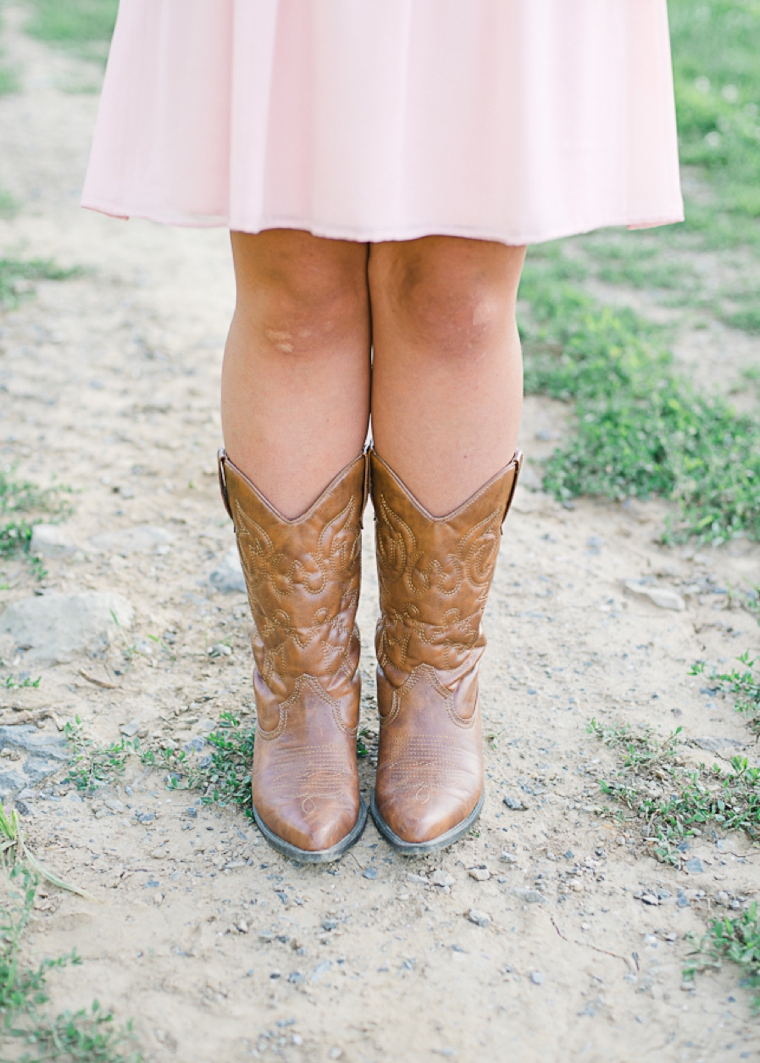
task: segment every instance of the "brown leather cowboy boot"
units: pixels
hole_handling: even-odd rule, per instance
[[[378,829],[395,848],[406,855],[420,855],[443,848],[465,834],[479,816],[484,800],[484,778],[477,668],[486,643],[480,622],[494,573],[502,525],[511,504],[522,458],[520,453],[461,506],[444,517],[434,518],[422,507],[375,451],[371,452],[371,486],[375,515],[381,615],[377,629],[377,679],[380,732],[376,788],[372,798],[372,813]]]
[[[360,697],[359,659],[360,643],[355,621],[360,585],[362,515],[367,495],[368,458],[364,453],[340,472],[305,514],[291,521],[279,514],[222,450],[219,454],[220,483],[225,504],[233,520],[255,626],[252,642],[255,661],[253,680],[258,715],[252,773],[252,791],[255,819],[266,840],[278,851],[300,862],[319,863],[336,859],[360,837],[366,823],[367,809],[359,794],[356,747]]]

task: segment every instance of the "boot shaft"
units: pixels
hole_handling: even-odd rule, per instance
[[[308,510],[297,519],[284,518],[245,475],[220,450],[219,473],[223,499],[234,524],[238,548],[256,631],[252,642],[260,679],[282,700],[289,698],[299,677],[308,676],[318,679],[326,692],[340,696],[342,687],[353,678],[359,660],[354,628],[360,590],[362,517],[367,494],[366,455],[362,455],[340,472]]]
[[[376,640],[378,660],[384,670],[397,673],[400,678],[422,663],[450,676],[452,680],[472,668],[485,643],[480,624],[494,574],[503,525],[514,494],[521,461],[519,451],[513,460],[457,509],[442,517],[434,517],[423,508],[387,464],[372,450],[370,459],[373,504],[375,508],[377,553],[381,614]]]

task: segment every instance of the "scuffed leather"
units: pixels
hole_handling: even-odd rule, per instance
[[[478,666],[486,643],[481,621],[494,573],[503,524],[516,487],[521,459],[520,454],[465,503],[446,517],[435,518],[428,514],[376,452],[371,452],[371,487],[375,516],[381,615],[376,632],[378,705],[381,719],[375,803],[385,823],[403,842],[431,842],[459,824],[475,809],[484,787],[481,722],[478,694]]]
[[[254,748],[252,787],[254,806],[266,825],[282,839],[302,850],[322,851],[340,842],[356,824],[360,807],[356,746],[360,696],[359,660],[360,642],[355,620],[360,590],[362,513],[366,501],[367,455],[362,455],[343,470],[304,515],[291,521],[279,514],[236,466],[220,451],[220,484],[233,521],[255,627],[252,642],[255,664],[253,679],[258,719]]]

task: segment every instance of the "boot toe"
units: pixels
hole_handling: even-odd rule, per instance
[[[465,821],[478,804],[479,793],[471,796],[453,793],[442,787],[433,793],[427,791],[421,795],[418,789],[415,793],[396,792],[391,795],[376,794],[376,807],[386,826],[405,844],[422,844],[434,842]]]
[[[327,851],[339,844],[350,833],[357,823],[359,807],[344,805],[320,805],[313,803],[305,809],[297,807],[281,808],[255,805],[259,817],[270,832],[288,845],[304,852],[315,853]]]

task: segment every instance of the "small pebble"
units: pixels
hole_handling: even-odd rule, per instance
[[[469,869],[468,874],[474,879],[479,882],[489,881],[491,875],[487,868],[477,867]]]
[[[546,975],[543,972],[533,971],[530,975],[531,982],[536,985],[540,985],[544,984]]]
[[[430,881],[436,886],[443,887],[449,887],[453,885],[455,881],[454,877],[441,869],[433,871]]]
[[[369,880],[373,880],[377,879],[377,870],[372,867],[368,867],[362,873],[364,878]]]
[[[474,909],[470,909],[467,916],[470,922],[480,927],[485,928],[489,926],[491,922],[490,916],[486,913],[482,911]]]
[[[514,797],[510,795],[505,795],[502,802],[511,810],[516,811],[523,811],[527,810],[527,805],[519,798]]]

